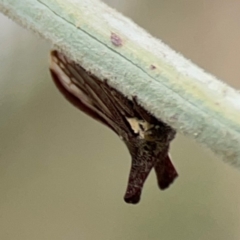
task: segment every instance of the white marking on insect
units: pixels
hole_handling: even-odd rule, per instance
[[[55,58],[53,58],[50,65],[50,68],[54,70],[57,75],[58,75],[61,82],[66,89],[76,97],[80,99],[83,102],[88,105],[90,105],[89,98],[77,87],[59,66],[60,66]]]
[[[104,114],[100,111],[99,111],[94,107],[89,99],[89,97],[84,94],[80,89],[69,77],[63,70],[60,66],[58,59],[52,56],[50,64],[50,69],[51,69],[57,74],[58,78],[61,83],[65,88],[65,89],[76,97],[83,103],[91,109],[95,111],[102,117],[111,125],[112,125],[112,121]],[[63,65],[63,67],[65,71],[65,67]],[[102,105],[104,105],[101,100]]]
[[[151,129],[155,126],[151,124],[150,124],[147,122],[146,121],[135,118],[126,118],[135,134],[139,134],[139,136],[141,139],[145,139],[147,134],[151,134],[150,128]]]

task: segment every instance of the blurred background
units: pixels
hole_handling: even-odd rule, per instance
[[[130,165],[130,157],[125,146],[113,132],[83,114],[68,103],[60,94],[52,83],[48,70],[48,56],[51,45],[15,24],[4,16],[0,14],[0,240],[38,240],[49,239],[54,240],[77,239],[90,240],[94,239],[105,240],[147,240],[206,239],[211,240],[240,239],[240,172],[224,163],[191,140],[179,135],[171,147],[171,155],[180,176],[167,191],[158,191],[154,174],[149,177],[145,185],[141,202],[136,206],[128,205],[123,201]],[[131,18],[138,24],[200,66],[236,88],[240,89],[240,26],[240,2],[232,0],[200,0],[196,1],[188,0],[107,0],[108,4]]]

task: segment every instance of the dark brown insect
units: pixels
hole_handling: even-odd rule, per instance
[[[129,99],[115,89],[108,85],[107,80],[101,81],[95,76],[88,72],[78,64],[70,60],[58,51],[55,50],[51,52],[51,63],[50,70],[54,81],[57,87],[72,104],[93,118],[104,124],[117,133],[127,146],[132,157],[132,161],[128,184],[124,199],[128,203],[135,204],[139,202],[144,183],[153,167],[157,177],[158,185],[160,189],[166,189],[174,180],[178,175],[171,161],[168,153],[170,141],[175,137],[176,132],[169,126],[149,113],[142,107],[138,104],[136,96]]]

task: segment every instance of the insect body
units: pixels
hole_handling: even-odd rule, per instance
[[[58,51],[55,50],[51,52],[51,63],[50,70],[54,81],[57,87],[70,102],[78,108],[93,118],[104,124],[116,132],[125,143],[128,148],[132,158],[131,168],[129,176],[128,184],[124,199],[128,203],[137,204],[140,200],[141,194],[144,183],[150,172],[154,167],[157,178],[159,189],[165,189],[170,185],[178,175],[171,161],[168,153],[171,140],[175,137],[176,132],[169,126],[149,113],[142,107],[138,104],[136,96],[129,99],[115,89],[108,85],[107,81],[101,81],[95,76],[88,72],[78,64],[70,60]]]

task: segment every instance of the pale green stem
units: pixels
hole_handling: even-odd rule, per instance
[[[218,80],[178,54],[160,41],[154,38],[127,18],[97,0],[0,0],[0,11],[25,27],[32,30],[53,43],[59,49],[86,69],[96,75],[101,79],[108,79],[109,83],[128,97],[137,96],[139,101],[147,110],[173,127],[178,131],[195,139],[209,148],[227,162],[236,166],[240,166],[240,95],[235,90]]]

